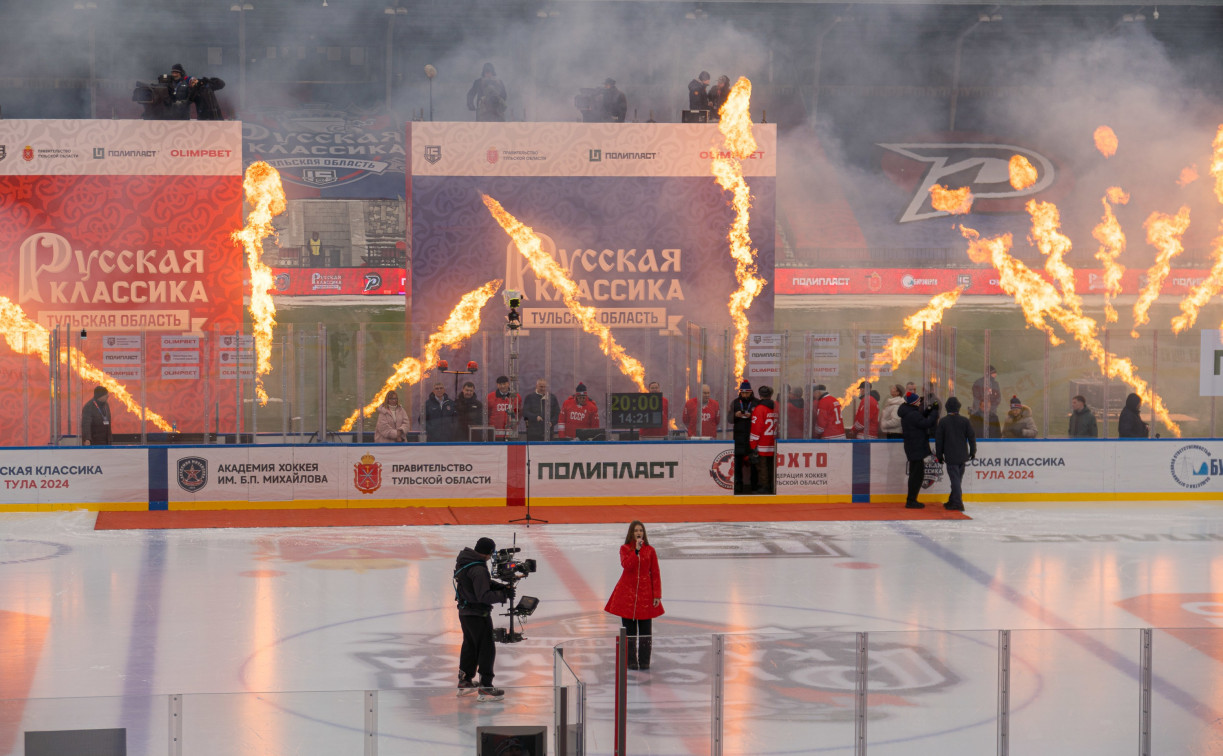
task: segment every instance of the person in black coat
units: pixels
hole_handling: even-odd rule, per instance
[[[108,391],[105,387],[97,386],[94,390],[92,399],[84,404],[82,409],[80,426],[82,445],[110,445],[112,441],[111,416],[108,400]]]
[[[607,122],[624,123],[627,115],[627,102],[625,94],[617,89],[615,79],[607,78],[604,83],[604,89],[602,94],[601,107],[602,119]]]
[[[457,436],[458,418],[457,409],[453,400],[445,393],[443,384],[439,381],[434,384],[432,393],[425,402],[425,423],[427,439],[430,443],[455,441]]]
[[[467,381],[463,386],[459,395],[455,401],[457,416],[457,441],[464,442],[470,442],[470,428],[482,426],[484,413],[483,404],[475,394],[473,382]],[[486,440],[481,437],[481,441]]]
[[[1141,419],[1140,411],[1141,397],[1135,393],[1130,393],[1126,399],[1124,407],[1120,413],[1118,420],[1118,436],[1124,438],[1149,438],[1149,425]]]
[[[689,104],[689,110],[708,110],[710,106],[709,96],[707,90],[710,79],[710,74],[706,71],[701,71],[698,77],[689,82],[688,86]]]
[[[749,381],[744,380],[740,385],[738,397],[732,402],[727,414],[727,421],[733,428],[735,463],[734,476],[735,494],[753,493],[760,483],[757,467],[750,459],[751,416],[758,402]],[[745,467],[748,472],[744,475]]]
[[[905,507],[916,509],[926,506],[916,499],[924,477],[924,460],[931,455],[929,443],[930,431],[934,428],[938,418],[938,403],[931,402],[929,406],[924,406],[916,393],[910,392],[905,395],[905,404],[898,410],[901,421],[903,444],[907,461],[908,475],[907,497]]]
[[[523,397],[522,414],[526,424],[526,435],[528,441],[542,441],[551,440],[556,437],[556,425],[560,416],[560,405],[555,395],[548,392],[547,380],[541,378],[536,381],[536,391]]]
[[[936,441],[935,452],[938,462],[945,464],[951,488],[951,494],[944,506],[948,510],[963,511],[962,490],[962,479],[967,461],[975,459],[976,449],[976,440],[972,425],[968,419],[958,414],[961,406],[959,399],[953,396],[948,399],[945,406],[948,414],[938,421],[935,435]]]

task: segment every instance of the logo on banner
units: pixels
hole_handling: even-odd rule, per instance
[[[338,180],[337,172],[333,169],[327,169],[313,168],[302,170],[302,180],[308,183],[316,185],[324,185],[334,183]]]
[[[938,462],[934,456],[929,456],[924,461],[924,475],[921,487],[927,489],[941,481],[944,474],[944,470],[943,465]]]
[[[34,156],[34,151],[31,145],[26,145],[23,149],[22,156],[24,160],[28,162],[33,160]]]
[[[364,287],[363,291],[367,293],[379,290],[383,284],[383,280],[380,274],[375,272],[367,272],[364,277]]]
[[[357,490],[364,494],[372,494],[380,488],[382,481],[381,477],[382,465],[376,462],[374,456],[370,454],[366,454],[361,457],[360,462],[354,465],[354,484]]]
[[[710,475],[717,485],[726,490],[734,490],[735,455],[733,450],[725,450],[715,457],[710,468]]]
[[[930,192],[931,187],[937,184],[954,188],[969,187],[974,198],[973,212],[1020,212],[1025,198],[1038,194],[1053,185],[1056,175],[1053,161],[1044,155],[1028,148],[997,142],[954,142],[954,136],[948,135],[947,141],[938,141],[878,144],[881,148],[891,152],[882,159],[882,169],[894,182],[914,192],[898,221],[904,223],[946,217],[947,213],[933,207]],[[1010,185],[1009,160],[1014,154],[1020,154],[1029,160],[1038,172],[1036,184],[1017,191]],[[912,163],[925,164],[925,175],[913,186],[911,177],[914,169]]]
[[[601,149],[589,149],[589,162],[601,162],[602,158],[602,153]]]
[[[6,156],[6,145],[0,145],[0,161],[4,160]]]
[[[970,288],[972,281],[972,277],[968,274],[957,274],[957,287]]]
[[[1197,489],[1203,487],[1210,481],[1212,474],[1216,475],[1223,474],[1223,460],[1213,460],[1209,452],[1205,447],[1195,444],[1191,444],[1183,447],[1176,451],[1171,458],[1170,469],[1173,479],[1181,486],[1188,489]]]
[[[177,481],[179,486],[189,493],[195,493],[202,489],[206,486],[208,477],[208,463],[205,458],[192,456],[180,458],[177,463]]]
[[[424,149],[424,159],[431,165],[438,163],[442,157],[440,145],[426,145]]]
[[[881,291],[882,287],[882,278],[877,271],[872,273],[868,278],[868,289],[873,292]]]
[[[291,277],[289,273],[282,272],[276,275],[274,279],[274,285],[277,291],[283,292],[288,290],[291,284]]]
[[[493,164],[497,163],[499,159],[499,153],[496,147],[489,147],[486,153],[486,159],[488,163]]]
[[[93,159],[97,160],[104,159],[106,155],[104,147],[94,147],[93,150]]]

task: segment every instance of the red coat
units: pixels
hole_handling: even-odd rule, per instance
[[[579,405],[575,397],[571,396],[563,404],[557,426],[557,436],[560,438],[575,439],[578,429],[591,429],[599,427],[598,412],[597,407],[594,402],[588,399],[583,405]]]
[[[521,415],[521,406],[522,400],[519,394],[503,397],[499,396],[497,391],[489,392],[486,403],[489,425],[497,429],[507,429],[511,426],[510,414],[512,409],[513,415],[513,422],[517,423]]]
[[[829,394],[824,394],[817,403],[813,416],[813,434],[814,438],[833,439],[845,439],[845,431],[842,418],[842,408],[839,400]]]
[[[778,429],[778,414],[771,400],[765,399],[753,409],[751,420],[751,431],[749,441],[750,448],[756,451],[762,456],[774,456],[776,449],[776,436]],[[768,402],[767,406],[764,402]]]
[[[630,619],[652,619],[665,613],[662,604],[654,607],[653,600],[661,597],[661,582],[656,550],[648,544],[643,545],[639,554],[632,545],[625,544],[620,547],[620,556],[623,572],[605,607],[605,611],[619,617]]]
[[[686,402],[682,415],[682,419],[690,436],[716,437],[717,427],[720,409],[717,400],[710,399],[702,408],[699,397],[692,397]]]
[[[869,422],[869,436],[873,439],[880,438],[879,423],[879,409],[876,400],[868,395],[859,403],[853,428],[857,438],[865,437]],[[864,413],[869,417],[864,419]],[[864,411],[869,407],[869,412]]]

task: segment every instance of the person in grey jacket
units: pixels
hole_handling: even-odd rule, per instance
[[[1085,397],[1078,395],[1072,398],[1072,413],[1069,420],[1068,437],[1081,437],[1098,438],[1098,432],[1097,421],[1093,411],[1087,407]]]
[[[946,402],[947,415],[938,421],[935,436],[936,441],[935,452],[937,460],[945,465],[951,488],[950,497],[944,505],[945,510],[963,511],[962,490],[962,479],[967,461],[975,459],[976,449],[976,440],[972,425],[967,418],[959,415],[960,401],[953,395]]]

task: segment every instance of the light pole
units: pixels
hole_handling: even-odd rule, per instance
[[[429,120],[433,122],[432,82],[437,73],[435,68],[432,64],[427,64],[424,70],[429,83]]]
[[[89,59],[90,63],[88,87],[90,104],[90,119],[96,118],[96,106],[97,102],[96,89],[96,16],[97,4],[91,0],[87,2],[75,2],[72,7],[76,11],[87,12],[88,24]]]
[[[239,61],[238,108],[240,117],[245,114],[246,91],[246,66],[247,62],[246,41],[246,25],[245,21],[246,13],[255,10],[252,3],[234,3],[229,10],[239,13]]]
[[[386,6],[383,13],[388,16],[385,49],[385,97],[387,113],[391,112],[391,108],[393,81],[393,59],[394,39],[393,35],[396,15],[407,15],[407,9],[399,6]]]

